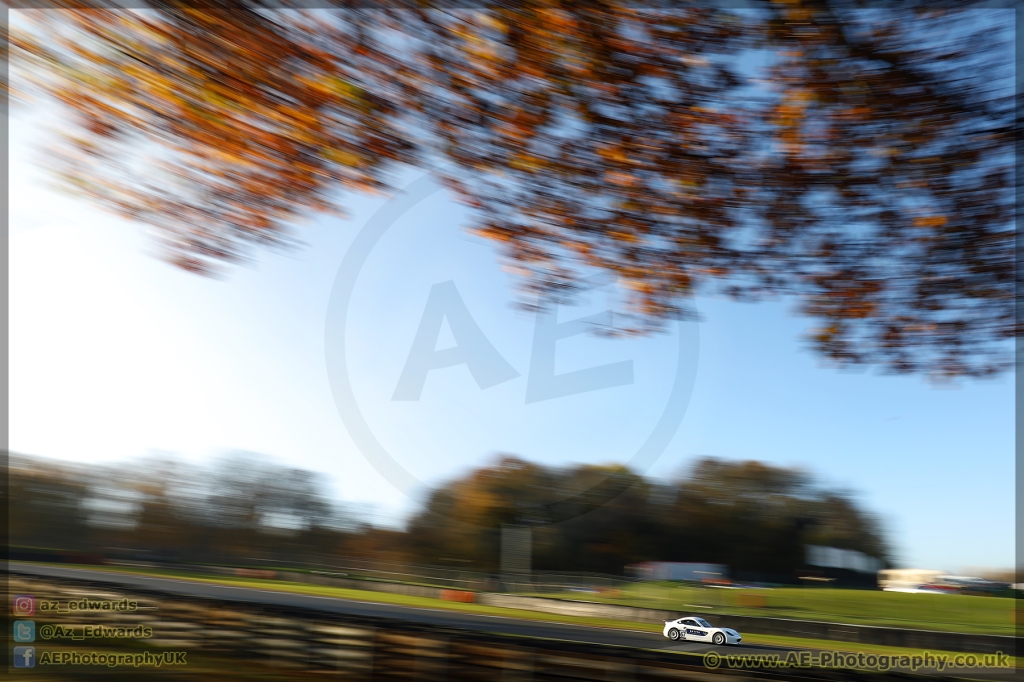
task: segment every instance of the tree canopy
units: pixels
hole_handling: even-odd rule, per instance
[[[621,466],[548,467],[507,455],[433,489],[401,530],[370,526],[330,499],[319,475],[247,453],[236,453],[209,466],[194,466],[173,458],[137,461],[127,466],[87,467],[14,456],[10,468],[11,521],[10,544],[20,554],[30,550],[67,551],[126,558],[151,557],[155,560],[242,565],[256,561],[282,566],[323,566],[353,558],[400,560],[428,566],[453,566],[487,575],[499,571],[501,530],[504,525],[532,525],[532,569],[621,574],[628,565],[647,560],[712,562],[728,565],[734,574],[791,583],[806,566],[806,544],[860,551],[886,561],[891,551],[879,520],[848,493],[819,486],[806,472],[750,461],[736,463],[704,458],[674,480],[659,482],[638,475]],[[623,488],[610,500],[593,490],[611,477]]]
[[[439,558],[455,558],[489,571],[497,571],[501,528],[505,525],[533,525],[533,568],[543,570],[619,573],[629,564],[652,560],[722,563],[741,573],[790,581],[805,564],[805,546],[822,545],[851,549],[888,561],[890,550],[879,521],[846,492],[821,487],[805,472],[752,461],[728,462],[709,458],[697,461],[686,473],[664,484],[637,475],[621,467],[580,466],[563,468],[547,467],[506,456],[434,489],[423,507],[409,522],[407,545],[420,563],[439,563]],[[617,477],[623,491],[609,501],[593,491],[596,483]],[[585,509],[587,494],[600,503]],[[563,511],[560,516],[550,514],[550,509]],[[570,504],[571,512],[559,506]]]
[[[205,274],[249,256],[254,246],[288,243],[302,219],[337,208],[343,190],[387,191],[401,167],[431,168],[474,211],[476,232],[495,240],[522,278],[527,300],[571,295],[580,278],[595,270],[612,273],[629,293],[629,330],[643,332],[688,311],[685,302],[693,291],[717,290],[742,299],[791,293],[815,324],[809,338],[819,352],[840,363],[873,363],[894,371],[946,377],[987,375],[1010,367],[1014,319],[1013,143],[1014,137],[1012,11],[930,10],[913,1],[883,12],[840,0],[753,3],[747,10],[669,8],[653,3],[482,0],[469,9],[443,2],[389,2],[375,9],[341,1],[330,10],[272,9],[270,4],[156,1],[145,11],[114,10],[77,2],[68,11],[26,11],[26,28],[14,37],[15,54],[32,65],[30,86],[63,105],[73,125],[51,161],[66,184],[112,210],[156,227],[170,261]]]

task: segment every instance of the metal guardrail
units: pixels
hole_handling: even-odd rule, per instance
[[[512,575],[499,575],[461,569],[352,557],[315,565],[311,572],[320,575],[389,582],[400,582],[452,589],[479,591],[553,592],[577,589],[621,589],[627,585],[637,582],[635,578],[580,572],[533,571],[528,574]],[[281,563],[253,559],[252,564],[281,569]],[[308,568],[310,564],[303,563],[301,568]]]

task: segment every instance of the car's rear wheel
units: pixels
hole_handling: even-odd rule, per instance
[[[680,633],[678,629],[671,629],[668,634],[669,634],[669,638],[674,641],[678,640],[680,637]]]
[[[725,635],[720,632],[714,634],[713,639],[713,643],[717,645],[721,645],[725,643],[726,639]]]

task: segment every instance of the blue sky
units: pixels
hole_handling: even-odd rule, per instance
[[[502,270],[495,249],[464,232],[467,214],[442,191],[425,199],[396,220],[369,255],[353,288],[346,341],[353,394],[370,430],[400,465],[424,485],[435,484],[505,452],[548,464],[626,462],[659,422],[682,356],[687,407],[678,430],[646,474],[669,478],[703,455],[803,467],[826,484],[848,488],[883,519],[901,564],[952,570],[1012,566],[1014,555],[1014,407],[1013,376],[938,388],[923,379],[830,369],[804,347],[800,336],[811,322],[791,314],[792,302],[741,304],[710,298],[697,299],[702,321],[649,338],[616,342],[585,334],[557,341],[555,372],[560,373],[631,360],[633,383],[531,404],[525,404],[535,318],[513,308],[512,275]],[[11,120],[11,450],[18,452],[85,462],[125,461],[155,451],[170,451],[197,462],[237,449],[256,451],[323,473],[335,495],[381,522],[396,523],[414,507],[424,487],[399,490],[377,472],[351,437],[337,409],[325,355],[332,289],[353,237],[387,198],[354,196],[349,220],[325,219],[300,232],[307,245],[291,254],[259,253],[255,262],[218,281],[190,275],[154,259],[145,230],[45,190],[27,152],[41,129],[22,112]],[[430,371],[419,402],[391,401],[432,285],[452,279],[477,325],[520,377],[481,391],[464,365]],[[576,307],[559,310],[559,322],[599,313],[607,307],[599,291]],[[437,349],[456,344],[450,328],[442,327]]]

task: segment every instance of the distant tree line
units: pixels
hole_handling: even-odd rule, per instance
[[[818,486],[806,472],[749,461],[699,460],[683,475],[669,482],[651,480],[620,466],[549,467],[507,456],[435,488],[402,529],[381,528],[363,520],[357,510],[331,502],[321,475],[240,452],[205,467],[195,467],[172,458],[141,460],[125,466],[86,467],[12,455],[9,470],[11,558],[42,556],[55,551],[98,557],[185,563],[324,565],[354,557],[393,560],[493,573],[499,572],[501,528],[505,525],[532,525],[532,567],[537,570],[622,574],[627,565],[648,560],[709,562],[729,565],[733,575],[789,582],[804,569],[806,545],[823,545],[859,551],[887,562],[891,554],[879,521],[848,493]]]
[[[858,505],[850,494],[817,486],[805,472],[754,462],[728,462],[712,459],[699,460],[686,474],[671,482],[653,482],[622,467],[577,466],[558,470],[509,457],[435,489],[420,512],[409,522],[409,552],[423,563],[436,563],[449,557],[496,572],[501,525],[534,525],[532,561],[534,569],[619,574],[629,564],[652,560],[708,562],[728,565],[733,573],[789,581],[804,567],[806,545],[823,545],[855,550],[888,561],[891,555],[878,519]],[[608,499],[603,487],[613,485],[623,491],[611,501],[589,509],[588,498]]]

